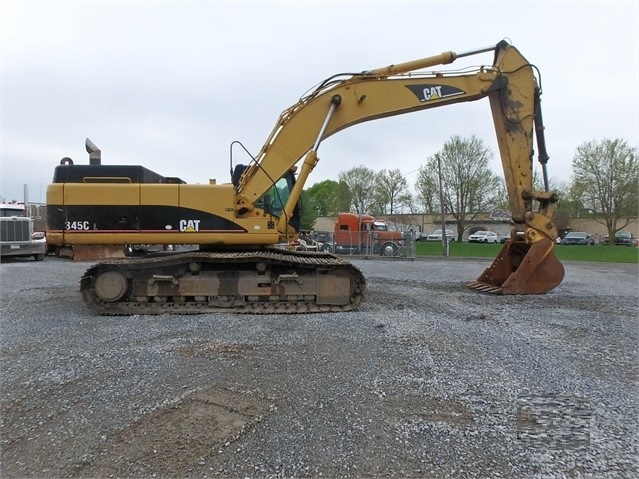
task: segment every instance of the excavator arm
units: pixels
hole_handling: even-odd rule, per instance
[[[298,178],[279,219],[278,228],[284,235],[287,231],[287,222],[299,200],[306,180],[318,161],[317,151],[321,141],[346,128],[362,122],[433,108],[488,98],[498,143],[512,217],[515,227],[512,235],[491,267],[471,286],[488,292],[509,293],[541,293],[553,288],[563,280],[564,270],[553,254],[557,230],[552,221],[557,195],[548,191],[546,167],[547,158],[540,100],[541,91],[535,76],[535,69],[515,47],[503,41],[494,46],[460,54],[447,52],[431,57],[354,74],[332,76],[297,103],[282,113],[259,154],[242,176],[237,189],[236,208],[240,214],[250,214],[254,204],[273,186],[273,178],[279,178],[301,161]],[[490,51],[495,51],[494,63],[466,73],[424,72],[425,68],[454,62],[458,58]],[[545,183],[546,191],[533,191],[533,143],[536,136]]]
[[[490,97],[495,127],[501,151],[507,185],[515,185],[514,178],[520,175],[514,171],[531,170],[532,140],[532,128],[537,88],[531,65],[516,49],[505,42],[501,42],[497,46],[464,54],[449,52],[423,59],[349,75],[337,75],[326,80],[312,92],[282,113],[255,160],[241,177],[236,201],[238,210],[246,209],[271,188],[275,179],[282,177],[293,166],[304,159],[310,150],[316,152],[320,142],[343,129],[367,121],[433,108]],[[496,51],[494,65],[480,68],[473,72],[464,74],[430,73],[416,71],[440,64],[450,64],[457,58],[487,51]],[[518,200],[512,207],[519,214],[527,207]],[[531,179],[528,174],[520,183],[524,184]],[[509,189],[509,198],[519,196]],[[292,204],[299,198],[290,197]],[[302,188],[304,182],[297,179]]]

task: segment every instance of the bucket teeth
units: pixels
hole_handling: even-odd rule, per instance
[[[477,282],[473,282],[468,285],[469,288],[478,290],[485,293],[496,294],[503,294],[503,288],[483,283]]]

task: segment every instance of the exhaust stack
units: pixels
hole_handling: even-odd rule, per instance
[[[87,137],[85,144],[86,149],[89,154],[90,165],[96,166],[101,165],[101,150],[97,148],[91,140]]]

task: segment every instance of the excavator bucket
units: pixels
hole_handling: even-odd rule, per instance
[[[560,284],[564,277],[564,267],[557,259],[554,252],[555,243],[548,238],[543,238],[531,243],[511,239],[507,240],[494,261],[479,277],[476,281],[468,285],[471,289],[476,289],[482,292],[498,294],[540,294],[548,292]]]

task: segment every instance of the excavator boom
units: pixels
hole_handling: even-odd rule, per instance
[[[342,130],[365,121],[488,98],[495,127],[514,226],[513,233],[491,267],[469,286],[483,291],[510,294],[539,294],[550,290],[561,282],[564,272],[553,251],[557,231],[552,221],[557,196],[547,191],[532,190],[533,137],[535,131],[544,173],[547,160],[538,86],[534,67],[512,46],[503,41],[494,46],[463,53],[445,52],[439,55],[360,72],[331,76],[282,113],[257,156],[247,165],[237,165],[230,184],[189,185],[178,178],[161,176],[141,166],[101,165],[101,151],[87,139],[90,165],[75,165],[68,157],[62,160],[47,191],[47,240],[52,246],[72,246],[79,255],[83,248],[111,248],[126,244],[198,244],[201,252],[133,260],[106,261],[89,268],[80,285],[89,308],[101,314],[131,314],[135,312],[236,310],[256,312],[342,310],[356,309],[365,289],[365,281],[358,269],[331,255],[288,254],[269,247],[299,236],[299,203],[305,183],[319,160],[317,151],[324,140]],[[494,63],[461,73],[425,70],[487,51],[494,51]]]

